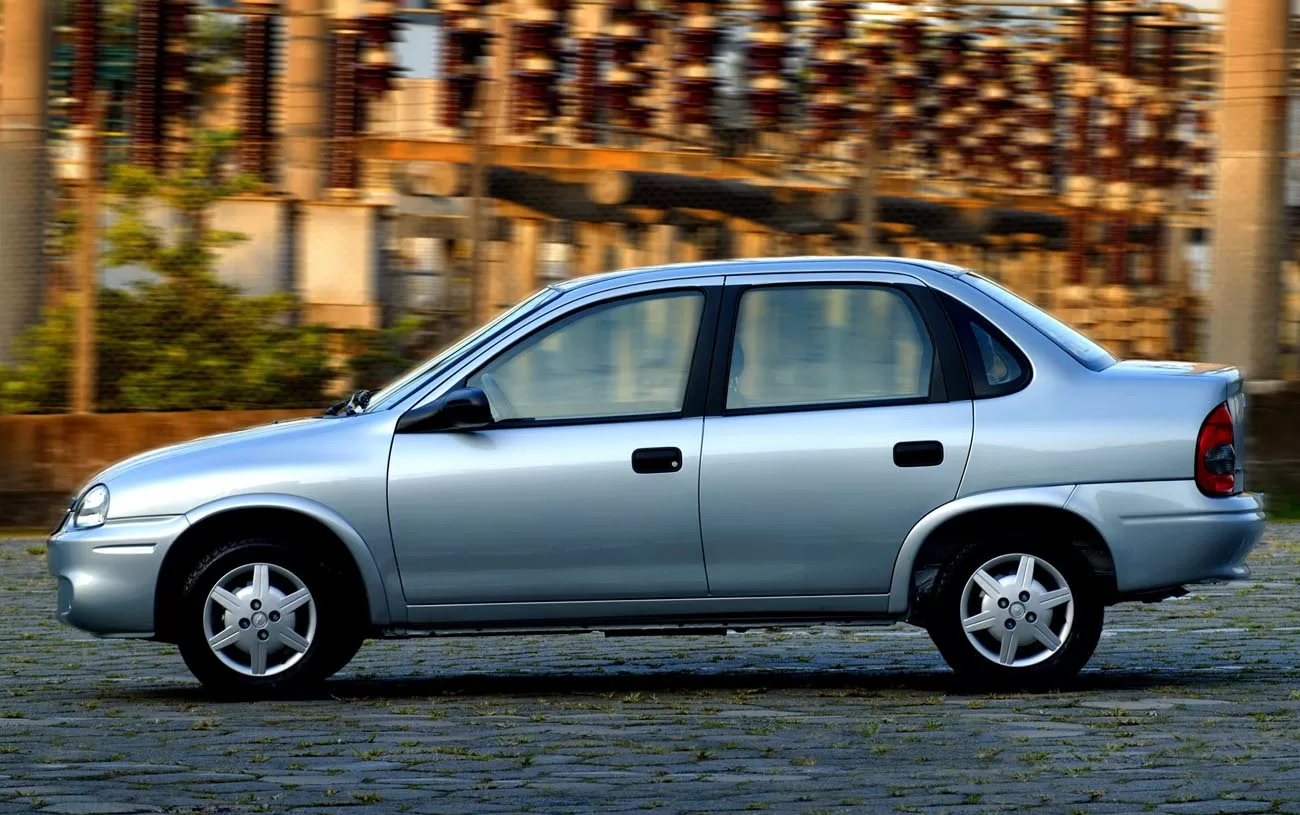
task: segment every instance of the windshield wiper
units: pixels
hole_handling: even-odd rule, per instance
[[[352,415],[365,409],[368,405],[373,392],[367,389],[362,389],[355,392],[347,399],[336,403],[325,410],[323,416],[346,415]]]

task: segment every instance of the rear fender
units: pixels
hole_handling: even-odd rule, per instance
[[[921,519],[907,535],[898,554],[892,576],[888,610],[890,614],[902,615],[907,613],[910,600],[912,575],[917,556],[929,536],[947,521],[972,511],[1008,507],[1036,506],[1062,510],[1075,490],[1075,485],[1058,485],[1046,487],[1018,488],[986,492],[964,497],[936,508]]]

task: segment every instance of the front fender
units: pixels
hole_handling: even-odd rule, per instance
[[[281,509],[305,515],[323,524],[341,540],[351,555],[359,573],[366,592],[371,620],[374,625],[389,625],[395,621],[390,609],[393,602],[372,551],[360,534],[339,514],[321,503],[293,495],[269,493],[230,496],[212,501],[186,513],[186,518],[192,527],[206,519],[234,510],[257,509]],[[395,601],[404,609],[404,600],[398,587]]]
[[[1064,508],[1075,489],[1075,485],[1059,485],[1046,487],[1018,488],[991,491],[967,496],[940,506],[923,517],[909,532],[901,547],[893,569],[888,612],[899,615],[907,613],[910,600],[913,568],[918,554],[928,537],[947,521],[972,511],[1008,507],[1036,506],[1057,509]]]

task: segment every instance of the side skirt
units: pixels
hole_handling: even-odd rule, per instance
[[[901,617],[888,611],[889,595],[859,595],[662,599],[429,605],[407,606],[408,624],[401,627],[386,627],[381,630],[382,637],[416,636],[566,633],[601,631],[609,635],[703,635],[772,627],[804,627],[816,624],[855,625],[886,625],[900,621]]]

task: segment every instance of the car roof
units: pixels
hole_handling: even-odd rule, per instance
[[[750,274],[832,271],[901,271],[924,277],[926,272],[956,276],[969,272],[965,268],[937,261],[881,256],[798,256],[699,261],[633,268],[570,279],[556,284],[552,288],[566,292],[592,287],[603,288],[692,277]]]

